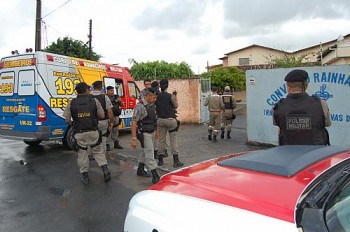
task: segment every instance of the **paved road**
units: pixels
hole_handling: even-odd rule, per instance
[[[179,156],[181,161],[185,163],[185,165],[189,165],[213,158],[238,152],[260,149],[265,149],[260,147],[247,145],[247,140],[246,111],[245,104],[238,105],[238,110],[236,111],[237,117],[234,121],[231,135],[233,139],[222,139],[218,138],[219,142],[215,144],[208,140],[207,125],[191,125],[189,124],[181,125],[178,135],[178,139],[180,154]],[[121,142],[126,148],[122,150],[114,150],[113,155],[125,160],[137,160],[137,154],[142,151],[138,147],[137,152],[130,147],[130,136],[123,136],[127,134],[122,132]],[[161,169],[165,171],[172,171],[172,157],[164,158],[165,164]]]
[[[150,179],[136,176],[137,154],[141,152],[140,148],[135,150],[130,147],[130,140],[131,136],[129,132],[123,132],[120,137],[121,143],[125,148],[121,150],[114,150],[108,154],[109,165],[112,172],[112,181],[108,184],[103,183],[102,173],[95,162],[91,162],[90,177],[91,181],[89,185],[85,187],[80,183],[80,176],[76,163],[75,152],[64,150],[59,142],[44,142],[42,146],[34,147],[25,146],[24,142],[0,139],[0,231],[31,231],[35,232],[58,231],[122,231],[124,219],[129,201],[134,194],[150,186]],[[245,110],[241,109],[238,114],[232,134],[233,140],[224,139],[215,144],[207,140],[207,130],[205,125],[182,125],[179,134],[180,159],[187,165],[192,164],[216,157],[242,151],[260,149],[260,148],[246,145],[246,129]],[[171,157],[165,159],[165,166],[159,171],[163,174],[173,170]],[[25,165],[20,165],[22,160]]]

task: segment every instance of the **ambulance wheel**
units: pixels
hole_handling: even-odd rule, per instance
[[[25,144],[29,145],[30,146],[37,146],[43,141],[41,140],[23,140]]]
[[[73,129],[70,127],[67,131],[65,136],[62,140],[63,146],[68,149],[73,150],[74,142],[75,144],[75,138],[73,136]]]

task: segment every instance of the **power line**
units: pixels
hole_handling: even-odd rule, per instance
[[[65,5],[69,2],[73,0],[67,0],[67,1],[63,3],[63,4],[59,6],[55,9],[50,12],[44,16],[43,15],[42,19],[48,16],[56,11]]]
[[[58,33],[58,34],[62,35],[64,33],[62,33],[50,25],[46,22],[42,20],[43,24],[44,24],[48,27],[52,29]]]

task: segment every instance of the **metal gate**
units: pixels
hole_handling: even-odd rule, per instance
[[[204,106],[205,98],[211,94],[211,79],[209,78],[202,78],[201,76],[200,80],[201,86],[200,102],[201,118],[201,123],[207,122],[209,119],[209,112],[207,106]]]

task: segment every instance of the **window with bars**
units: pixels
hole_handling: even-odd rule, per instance
[[[249,65],[250,63],[249,58],[239,58],[239,64],[240,66]]]

